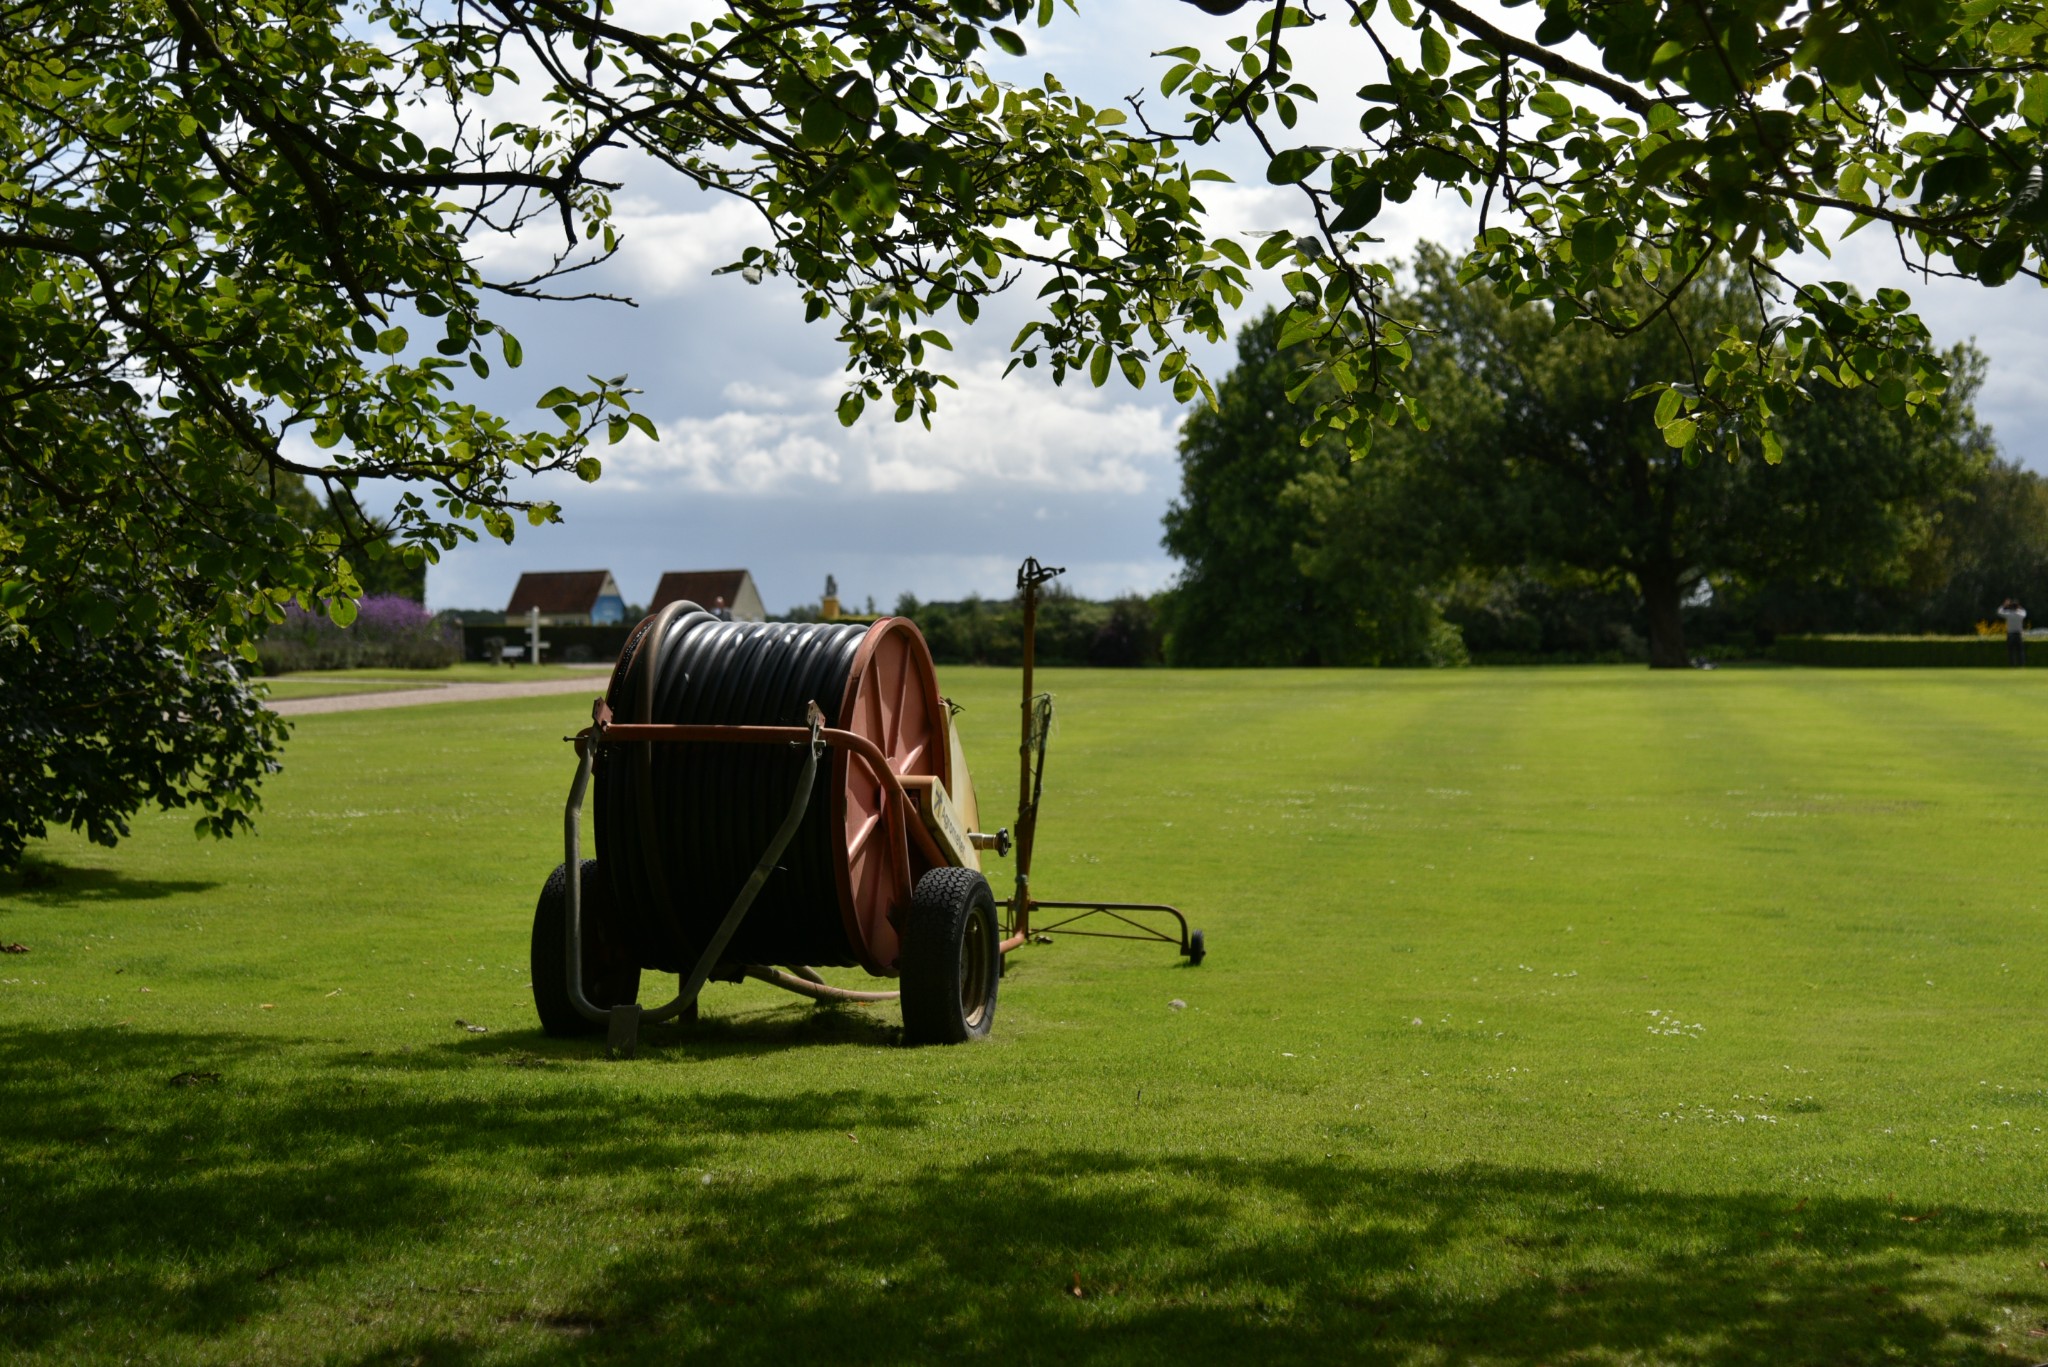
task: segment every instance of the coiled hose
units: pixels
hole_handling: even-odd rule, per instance
[[[695,961],[776,830],[803,767],[800,749],[755,745],[631,745],[605,746],[592,773],[597,851],[615,930],[642,967],[680,973]],[[634,634],[614,671],[608,702],[618,720],[682,724],[802,726],[807,702],[817,701],[828,726],[837,726],[849,673],[866,628],[858,625],[729,622],[686,603],[649,620]],[[801,825],[722,957],[730,963],[856,964],[843,927],[834,856],[845,833],[834,824],[831,783],[820,777]],[[649,670],[656,686],[648,699]]]

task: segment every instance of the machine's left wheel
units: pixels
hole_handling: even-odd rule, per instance
[[[900,974],[905,1042],[913,1044],[957,1044],[985,1038],[992,1027],[1001,973],[1000,933],[993,895],[984,877],[974,869],[943,867],[927,871],[917,882],[903,935]]]
[[[530,949],[530,965],[536,1007],[544,1032],[556,1038],[604,1034],[605,1024],[588,1020],[575,1008],[569,994],[566,938],[567,902],[566,863],[555,867],[543,887],[535,911]],[[641,973],[608,930],[604,887],[594,858],[582,861],[583,990],[593,1005],[604,1008],[636,1001]]]

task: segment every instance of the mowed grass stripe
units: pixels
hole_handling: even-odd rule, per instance
[[[555,860],[578,707],[562,698],[303,719],[259,840],[198,846],[182,818],[144,820],[119,852],[53,841],[54,883],[0,889],[0,936],[32,947],[1,962],[0,1185],[0,1338],[21,1361],[622,1362],[692,1354],[733,1362],[999,1354],[1029,1361],[1141,1362],[1245,1356],[1288,1362],[2024,1363],[2044,1302],[2048,1089],[2039,1048],[2040,927],[2008,916],[2017,885],[1974,877],[2011,827],[1990,817],[2048,795],[2038,767],[1987,770],[1983,734],[1944,746],[1980,696],[2010,698],[1996,675],[1923,696],[1909,679],[1777,671],[1674,677],[1595,670],[1414,673],[1048,673],[1062,707],[1048,774],[1040,893],[1176,900],[1214,933],[1211,962],[1190,971],[1167,948],[1065,941],[1014,955],[994,1040],[974,1049],[902,1051],[888,1010],[817,1011],[759,987],[716,987],[693,1033],[660,1032],[630,1065],[533,1031],[523,962],[532,895]],[[950,670],[990,820],[1008,822],[1016,760],[1015,673]]]

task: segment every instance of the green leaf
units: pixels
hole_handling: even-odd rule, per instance
[[[993,25],[990,30],[990,36],[998,47],[1010,55],[1020,57],[1026,55],[1026,44],[1021,36],[1009,29]]]
[[[837,417],[843,427],[851,427],[858,421],[864,409],[866,399],[859,391],[851,391],[841,396],[837,406]]]
[[[1611,261],[1618,252],[1622,239],[1620,227],[1612,219],[1590,217],[1580,219],[1570,232],[1574,260],[1582,264],[1603,265]]]
[[[1270,162],[1265,175],[1269,183],[1277,185],[1295,184],[1304,180],[1322,164],[1324,157],[1322,150],[1310,147],[1300,147],[1281,151]]]
[[[1133,389],[1143,389],[1147,375],[1145,364],[1140,357],[1128,353],[1119,357],[1119,363],[1122,373]]]
[[[32,303],[38,307],[47,307],[55,298],[55,285],[49,279],[38,280],[31,286],[30,295]]]
[[[523,350],[516,337],[501,327],[500,332],[502,355],[507,365],[512,368],[517,368],[522,364]]]
[[[1664,180],[1676,171],[1698,160],[1705,155],[1705,144],[1689,139],[1676,138],[1657,147],[1641,158],[1636,166],[1639,179],[1654,182]]]
[[[1670,448],[1684,448],[1696,435],[1697,425],[1692,419],[1681,419],[1665,425],[1662,429],[1663,439]]]
[[[1346,232],[1361,229],[1374,220],[1381,211],[1383,200],[1382,188],[1376,181],[1358,180],[1340,196],[1341,213],[1329,224],[1331,232]]]
[[[1442,34],[1434,28],[1424,29],[1421,35],[1421,52],[1424,68],[1432,75],[1442,75],[1448,69],[1451,54],[1449,44]]]
[[[354,599],[343,596],[338,596],[329,599],[326,604],[327,615],[337,626],[346,627],[352,624],[358,616],[358,604]]]
[[[587,483],[594,483],[600,478],[602,470],[601,462],[596,457],[584,456],[575,462],[575,472],[580,479]]]
[[[836,103],[827,96],[811,100],[805,107],[800,125],[801,136],[805,141],[820,146],[827,145],[837,140],[846,127],[846,121]]]
[[[2022,242],[2002,240],[1993,243],[1984,250],[1979,259],[1976,273],[1979,280],[1986,285],[1995,286],[2003,285],[2014,277],[2022,263],[2025,248]]]
[[[1535,42],[1546,47],[1555,47],[1578,32],[1578,27],[1567,6],[1560,0],[1546,9],[1545,17],[1538,27],[1535,36]]]
[[[408,341],[408,331],[401,326],[395,326],[378,334],[375,340],[377,352],[393,357],[403,351]]]
[[[1098,345],[1090,361],[1090,377],[1094,386],[1100,388],[1106,383],[1113,357],[1111,348],[1106,342]]]
[[[2018,112],[2027,123],[2037,129],[2048,129],[2048,72],[2034,75],[2027,80],[2018,104]]]
[[[1682,114],[1669,104],[1660,101],[1652,105],[1648,115],[1648,130],[1653,133],[1663,132],[1682,123]]]
[[[1774,432],[1767,428],[1761,434],[1761,442],[1765,459],[1768,464],[1775,465],[1781,464],[1784,456],[1782,443]]]
[[[1658,400],[1655,411],[1654,421],[1659,428],[1663,428],[1679,416],[1683,398],[1675,388],[1666,388]]]

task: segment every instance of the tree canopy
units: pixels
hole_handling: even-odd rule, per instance
[[[1849,6],[1737,0],[1705,7],[1685,0],[1547,0],[1530,34],[1516,30],[1513,4],[1478,10],[1456,0],[1346,0],[1327,17],[1294,0],[1272,0],[1254,36],[1230,38],[1220,54],[1178,48],[1162,89],[1184,89],[1193,106],[1186,132],[1200,145],[1242,124],[1269,157],[1267,180],[1300,187],[1318,232],[1267,236],[1258,260],[1284,269],[1294,298],[1279,343],[1313,350],[1315,370],[1337,386],[1308,435],[1343,431],[1356,450],[1370,444],[1370,417],[1427,416],[1401,378],[1420,324],[1400,306],[1393,265],[1377,258],[1369,228],[1385,207],[1432,188],[1452,190],[1478,209],[1478,233],[1459,270],[1514,303],[1544,302],[1559,324],[1587,323],[1618,335],[1651,329],[1713,267],[1748,283],[1758,308],[1668,371],[1646,378],[1666,441],[1687,452],[1783,454],[1778,421],[1821,388],[1872,387],[1886,406],[1911,410],[1938,403],[1949,376],[1904,293],[1883,288],[1867,299],[1848,282],[1805,283],[1789,271],[1791,255],[1829,252],[1828,212],[1843,217],[1843,235],[1875,222],[1894,234],[1913,269],[2000,285],[2022,275],[2041,282],[2048,234],[2042,139],[2048,131],[2048,13],[2030,0],[1904,0]],[[1295,79],[1291,51],[1332,21],[1359,31],[1358,142],[1344,148],[1301,142],[1292,131],[1316,93]]]
[[[522,363],[520,342],[491,316],[505,299],[589,297],[583,273],[617,249],[608,166],[651,167],[753,207],[761,236],[730,268],[791,277],[810,319],[835,321],[852,372],[840,416],[882,399],[900,419],[927,413],[944,378],[926,364],[949,340],[932,322],[942,314],[967,322],[1027,264],[1055,273],[1023,362],[1129,370],[1141,349],[1191,397],[1180,332],[1219,337],[1243,277],[1192,234],[1191,174],[1163,146],[1060,89],[1000,87],[975,60],[984,43],[1021,52],[1015,25],[1051,17],[1023,0],[795,5],[744,0],[671,34],[621,25],[607,0],[440,5],[432,0],[87,0],[0,5],[0,634],[37,658],[120,638],[142,658],[253,657],[253,641],[293,600],[348,620],[371,559],[395,553],[413,567],[479,532],[504,538],[559,511],[522,476],[602,472],[592,446],[653,426],[631,410],[625,377],[549,377],[531,421],[480,406],[457,379]],[[492,238],[556,232],[552,262],[511,279],[482,265]],[[138,724],[135,713],[71,714],[74,728]],[[394,505],[372,512],[359,499],[369,480],[398,489]],[[304,483],[334,515],[304,507]]]
[[[1329,438],[1304,449],[1296,437],[1317,400],[1314,387],[1290,403],[1286,365],[1272,344],[1282,321],[1272,314],[1244,330],[1239,367],[1218,382],[1219,411],[1191,415],[1183,435],[1183,499],[1168,512],[1166,543],[1188,567],[1174,596],[1174,657],[1202,663],[1425,662],[1448,654],[1429,637],[1458,579],[1532,576],[1570,594],[1618,589],[1639,608],[1652,665],[1681,666],[1689,661],[1682,606],[1705,591],[1738,599],[1797,583],[1810,592],[1832,585],[1905,594],[1933,560],[1968,554],[1945,539],[1970,526],[1968,490],[1988,472],[1992,444],[1970,408],[1982,358],[1960,347],[1947,360],[1957,379],[1946,405],[1910,416],[1866,389],[1825,391],[1781,420],[1784,462],[1690,460],[1664,440],[1643,382],[1755,310],[1747,286],[1723,267],[1707,272],[1661,328],[1619,337],[1560,334],[1543,307],[1513,310],[1479,282],[1462,283],[1445,252],[1422,249],[1400,305],[1423,325],[1410,379],[1436,417],[1427,431],[1404,428],[1353,461]],[[1323,646],[1313,659],[1299,645],[1311,628]],[[1291,610],[1310,599],[1321,609],[1311,618]],[[1219,579],[1243,596],[1218,593]]]
[[[1830,210],[1891,230],[1927,271],[2040,279],[2048,222],[2040,140],[2048,125],[2048,36],[2040,6],[2013,0],[1893,0],[1851,8],[1750,1],[1566,0],[1480,12],[1457,0],[1266,1],[1252,33],[1165,54],[1155,103],[1098,109],[1048,76],[1005,85],[980,64],[1056,18],[1054,0],[731,0],[670,33],[632,27],[604,0],[74,0],[12,0],[0,15],[0,634],[33,653],[124,637],[149,658],[241,655],[290,600],[348,617],[370,560],[394,554],[414,568],[461,541],[558,515],[525,475],[600,475],[596,448],[641,426],[624,377],[547,376],[527,419],[481,405],[460,377],[521,364],[521,345],[493,314],[506,299],[602,296],[588,271],[616,249],[619,174],[668,175],[750,207],[758,237],[727,269],[791,281],[808,319],[833,325],[849,357],[843,421],[876,404],[900,421],[928,416],[943,386],[947,329],[1020,280],[1039,289],[1012,364],[1205,394],[1193,347],[1221,339],[1258,258],[1293,296],[1275,343],[1306,358],[1322,398],[1303,435],[1366,450],[1375,423],[1428,419],[1407,363],[1422,337],[1369,230],[1387,204],[1446,189],[1476,207],[1480,230],[1459,272],[1558,321],[1625,334],[1655,328],[1712,267],[1749,282],[1759,307],[1667,370],[1645,374],[1664,441],[1687,453],[1782,452],[1785,415],[1822,387],[1865,388],[1907,412],[1937,404],[1950,379],[1903,294],[1788,280],[1787,254],[1824,250]],[[1231,134],[1253,139],[1274,185],[1298,186],[1316,231],[1271,230],[1247,249],[1206,226],[1202,149]],[[1293,132],[1316,93],[1296,78],[1292,51],[1334,23],[1358,45],[1357,142],[1328,147]],[[553,259],[527,276],[491,273],[493,239],[558,233]],[[289,494],[305,480],[336,517],[310,521]],[[400,491],[374,513],[360,499],[371,480]]]

